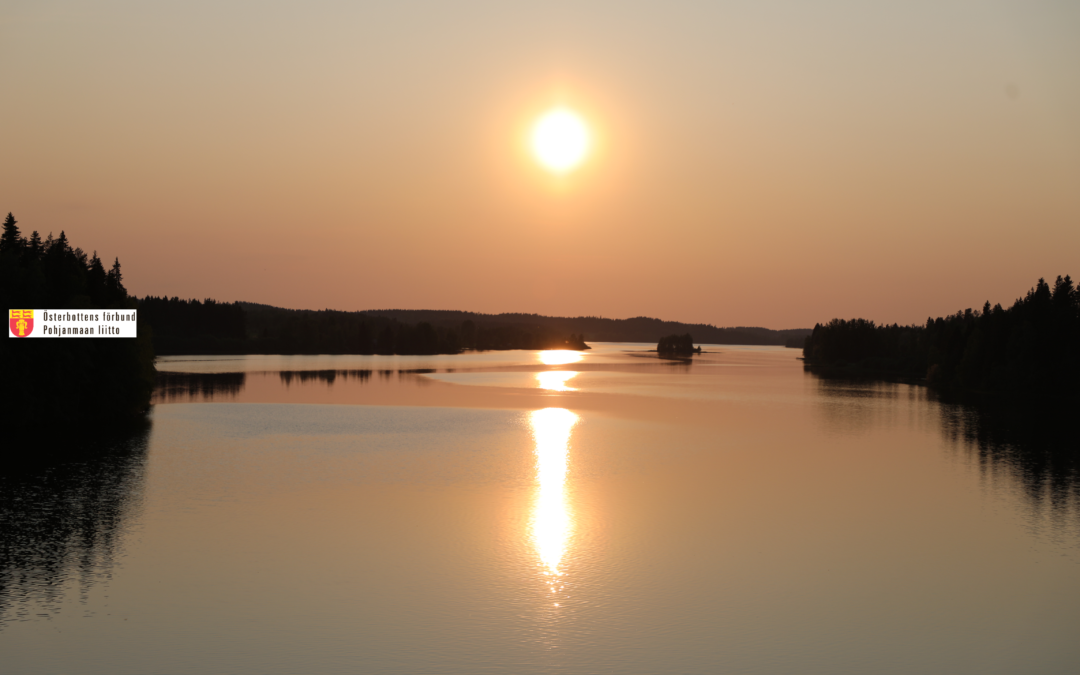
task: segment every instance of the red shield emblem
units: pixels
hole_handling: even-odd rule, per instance
[[[32,332],[34,324],[33,310],[9,310],[9,327],[12,334],[17,337],[28,337]]]

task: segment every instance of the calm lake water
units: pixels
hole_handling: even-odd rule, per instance
[[[718,346],[689,362],[659,360],[645,345],[599,344],[591,352],[506,352],[426,357],[333,356],[172,357],[158,362],[163,376],[149,424],[124,435],[89,442],[82,460],[55,460],[6,471],[0,480],[0,672],[17,674],[360,673],[1080,673],[1080,497],[1072,437],[998,414],[939,401],[919,385],[831,381],[804,371],[795,349]]]

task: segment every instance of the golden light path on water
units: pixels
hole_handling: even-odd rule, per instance
[[[530,412],[530,423],[535,443],[537,478],[537,493],[532,520],[532,538],[552,594],[560,587],[561,574],[559,567],[566,550],[573,527],[573,518],[567,502],[566,481],[569,459],[569,442],[572,429],[579,417],[568,410],[560,408],[548,408]]]
[[[566,382],[580,373],[573,371],[547,371],[536,374],[539,388],[552,391],[564,392],[569,391],[577,391],[577,389],[567,386]]]
[[[545,350],[539,352],[538,356],[541,362],[546,365],[562,365],[579,362],[584,358],[583,354],[579,351],[567,350]]]

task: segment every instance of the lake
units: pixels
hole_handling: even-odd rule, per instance
[[[310,356],[170,357],[158,359],[162,376],[149,422],[131,431],[79,441],[81,454],[10,469],[0,481],[0,672],[17,674],[358,673],[1076,673],[1080,667],[1080,508],[1074,436],[939,398],[919,385],[825,379],[804,370],[797,349],[705,345],[706,353],[688,360],[661,360],[643,344],[600,344],[587,352],[490,352],[445,356]]]

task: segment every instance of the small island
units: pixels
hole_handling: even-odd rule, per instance
[[[681,335],[670,335],[661,338],[657,345],[657,351],[659,355],[666,356],[685,356],[702,353],[701,347],[694,348],[692,336],[688,333]]]

